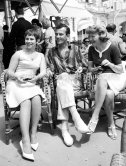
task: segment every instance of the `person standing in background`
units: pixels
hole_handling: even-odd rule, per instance
[[[43,28],[46,29],[45,32],[45,41],[46,49],[45,54],[47,54],[49,49],[55,47],[56,46],[55,37],[55,32],[53,28],[51,26],[51,21],[50,20],[46,18],[44,24],[43,23]]]
[[[3,26],[4,38],[2,43],[4,48],[3,51],[3,60],[4,68],[7,69],[8,68],[11,57],[10,51],[11,52],[10,42],[9,33],[8,29],[9,29],[8,25],[5,25]]]
[[[85,63],[85,66],[88,66],[88,51],[91,44],[90,43],[89,39],[86,37],[85,39],[84,37],[82,44],[80,48],[80,52],[82,59],[84,65]]]
[[[42,26],[38,19],[34,18],[34,20],[33,18],[31,22],[33,26],[33,30],[34,29],[39,33],[40,37],[40,39],[37,43],[36,47],[36,51],[41,52],[42,52],[42,44],[44,41],[44,37],[42,29]]]
[[[12,51],[12,55],[16,50],[20,50],[24,48],[25,42],[24,35],[26,30],[31,29],[33,27],[31,23],[29,21],[25,20],[24,15],[24,11],[22,7],[20,6],[18,6],[17,8],[16,6],[15,13],[18,20],[17,21],[13,23],[12,28],[10,34],[11,45]]]
[[[2,43],[4,36],[3,30],[1,26],[0,27],[0,77],[2,73],[4,67],[3,66],[3,61],[2,63],[3,59],[2,61],[3,57],[3,50],[4,48]],[[1,86],[1,78],[0,80],[0,88]]]
[[[124,49],[126,50],[126,32],[125,31],[122,35],[122,39],[124,44]],[[125,52],[122,57],[121,59],[124,61],[126,61],[126,51]]]
[[[126,54],[125,44],[121,38],[116,34],[117,30],[116,32],[116,25],[112,23],[110,25],[109,23],[106,27],[106,29],[108,33],[107,35],[111,42],[116,45],[120,52],[121,59],[122,57],[124,57],[122,56]]]

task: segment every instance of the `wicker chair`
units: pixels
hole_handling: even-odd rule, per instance
[[[2,72],[1,79],[2,90],[3,98],[4,109],[5,121],[5,132],[6,144],[8,145],[10,143],[12,135],[11,137],[11,135],[13,131],[19,127],[19,123],[18,122],[17,124],[15,120],[17,120],[17,123],[19,119],[19,118],[18,114],[20,110],[20,106],[19,106],[16,108],[9,108],[9,107],[6,101],[6,85],[8,78],[7,73],[6,75],[6,70]],[[49,91],[48,82],[47,78],[43,78],[43,79],[39,81],[40,86],[43,90],[46,96],[47,100],[47,102],[46,103],[42,103],[42,110],[47,110],[46,111],[47,115],[48,116],[47,121],[45,121],[42,115],[42,113],[40,119],[41,118],[40,122],[45,123],[45,122],[50,124],[51,134],[55,133],[54,132],[53,122],[51,108],[51,99]],[[43,114],[44,112],[42,111]]]

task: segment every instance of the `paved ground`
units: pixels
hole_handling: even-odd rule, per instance
[[[55,135],[53,137],[50,133],[50,129],[48,125],[43,125],[42,127],[42,131],[39,131],[38,134],[39,147],[37,151],[38,152],[33,152],[35,157],[35,162],[30,162],[23,159],[22,158],[20,149],[19,144],[20,139],[21,139],[19,127],[12,135],[13,141],[11,144],[7,145],[5,144],[4,127],[4,116],[2,99],[2,95],[0,95],[0,166],[55,166],[109,166],[110,164],[111,158],[114,153],[119,153],[120,151],[120,144],[121,132],[120,127],[122,127],[122,119],[120,119],[116,120],[116,123],[119,127],[117,131],[118,135],[118,139],[113,141],[108,137],[106,133],[107,123],[106,117],[101,118],[95,133],[90,136],[84,134],[84,135],[81,134],[76,131],[72,123],[70,121],[70,131],[73,137],[75,142],[73,146],[71,147],[67,147],[63,144],[61,136],[60,127],[60,123],[55,131]],[[86,122],[87,124],[88,120],[87,115],[83,114],[82,117]]]

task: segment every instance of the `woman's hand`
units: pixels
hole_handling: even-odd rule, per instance
[[[26,80],[28,81],[26,82],[35,83],[36,83],[37,79],[38,80],[37,76],[35,76]]]
[[[20,76],[17,76],[16,79],[19,83],[26,83],[26,79],[25,81],[24,77]]]
[[[106,59],[102,61],[101,65],[104,66],[109,66],[110,68],[111,62]]]
[[[110,62],[106,59],[102,61],[101,65],[104,66],[108,66],[116,73],[123,73],[123,69],[122,64],[115,65],[115,64]]]
[[[99,66],[94,68],[93,67],[92,72],[97,74],[98,73],[102,71],[103,70],[101,66]]]

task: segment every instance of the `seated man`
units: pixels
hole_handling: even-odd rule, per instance
[[[62,126],[61,131],[62,129],[62,135],[64,142],[67,146],[72,146],[73,142],[73,139],[70,134],[68,128],[69,112],[70,112],[76,128],[79,132],[84,133],[88,132],[88,130],[87,126],[83,121],[77,111],[74,97],[74,93],[80,90],[81,88],[81,81],[79,80],[78,73],[82,71],[81,63],[81,59],[78,53],[74,47],[69,47],[68,42],[67,40],[70,34],[70,29],[66,25],[61,23],[56,27],[56,31],[55,33],[57,46],[49,50],[47,56],[46,54],[46,59],[48,67],[47,71],[48,75],[52,75],[53,74],[57,75],[57,85],[56,90],[58,102],[58,115],[57,119],[62,121]]]

